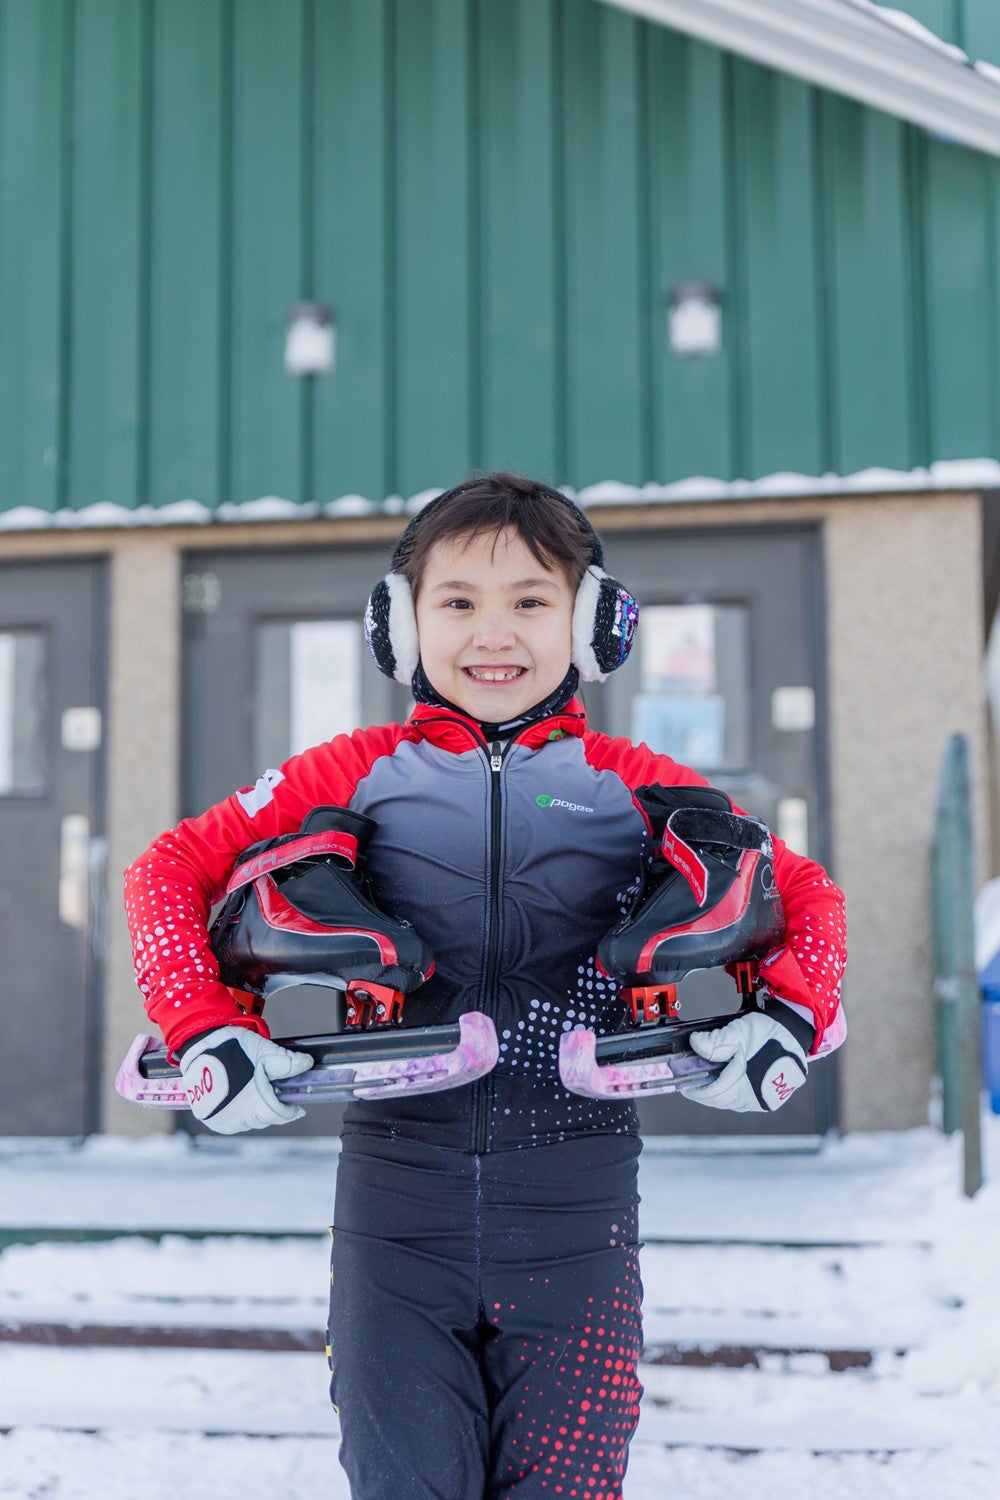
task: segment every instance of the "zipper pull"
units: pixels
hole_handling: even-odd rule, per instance
[[[503,747],[501,741],[497,741],[492,744],[491,750],[490,767],[492,772],[500,772],[502,765]]]

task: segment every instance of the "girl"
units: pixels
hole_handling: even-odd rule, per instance
[[[353,1103],[346,1112],[336,1194],[331,1306],[332,1392],[341,1420],[341,1456],[355,1500],[552,1496],[619,1497],[639,1410],[640,1291],[637,1216],[638,1119],[630,1101],[583,1099],[560,1086],[556,1062],[562,1030],[584,1024],[603,1034],[622,1029],[623,1005],[592,959],[599,941],[621,916],[650,843],[648,823],[631,793],[645,783],[705,785],[696,773],[646,748],[588,730],[577,683],[604,677],[627,657],[635,622],[635,601],[603,571],[601,543],[582,513],[558,491],[505,473],[472,479],[432,501],[407,527],[370,602],[365,627],[377,666],[411,687],[417,706],[408,722],[356,731],[309,750],[156,841],[126,874],[126,898],[145,1006],[191,1079],[214,1082],[192,1105],[212,1128],[232,1133],[297,1115],[276,1100],[269,1080],[310,1064],[270,1041],[261,1018],[242,1014],[219,979],[205,924],[240,851],[252,842],[295,831],[313,806],[337,804],[375,819],[368,865],[381,906],[409,920],[435,953],[436,972],[406,1003],[408,1024],[433,1025],[475,1008],[491,1015],[501,1040],[497,1068],[474,1084],[435,1095]],[[844,959],[843,899],[821,868],[775,841],[774,868],[787,922],[784,942],[761,963],[769,1000],[696,1044],[730,1060],[722,1077],[691,1096],[728,1109],[774,1109],[807,1075],[807,1061],[841,1039],[839,991]],[[768,1093],[769,1065],[780,1058],[781,1091]]]

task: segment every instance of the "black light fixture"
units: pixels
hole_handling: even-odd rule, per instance
[[[722,345],[721,293],[716,286],[706,281],[687,281],[676,284],[670,291],[668,297],[668,323],[669,345],[672,352],[681,357],[703,357],[720,353]]]
[[[306,299],[293,305],[288,316],[284,360],[286,372],[296,376],[312,376],[330,372],[336,367],[336,326],[332,310],[326,303]]]

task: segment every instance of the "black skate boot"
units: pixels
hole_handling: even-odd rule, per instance
[[[209,930],[223,983],[263,1001],[282,988],[305,983],[324,985],[345,992],[344,1023],[347,1028],[392,1024],[401,1020],[404,997],[433,973],[433,954],[408,922],[385,913],[375,903],[366,871],[364,852],[376,826],[372,819],[340,807],[322,807],[311,810],[298,833],[253,844],[241,855],[227,887],[227,898]]]
[[[381,911],[365,874],[364,850],[376,826],[372,819],[339,807],[313,808],[298,833],[254,843],[239,858],[209,935],[222,978],[243,1010],[259,1015],[268,997],[286,986],[317,984],[341,993],[341,1028],[327,1035],[280,1039],[281,1045],[311,1053],[315,1067],[274,1085],[282,1102],[310,1103],[353,1098],[428,1093],[458,1086],[488,1073],[499,1057],[493,1022],[480,1012],[468,1012],[452,1025],[402,1028],[403,999],[433,973],[433,955],[409,922]],[[188,1107],[177,1069],[154,1039],[140,1035],[125,1058],[116,1081],[118,1092],[134,1102],[173,1108]]]
[[[781,940],[785,921],[774,876],[772,840],[767,827],[755,818],[734,813],[728,795],[711,787],[653,785],[638,789],[634,795],[650,823],[656,846],[640,891],[625,918],[598,944],[598,967],[618,981],[636,1030],[598,1039],[588,1032],[567,1033],[562,1040],[560,1067],[567,1089],[596,1096],[666,1092],[708,1077],[718,1069],[693,1053],[687,1044],[691,1032],[728,1024],[732,1015],[678,1022],[677,984],[693,970],[726,966],[734,976],[744,1009],[753,1006],[758,985],[757,962]]]

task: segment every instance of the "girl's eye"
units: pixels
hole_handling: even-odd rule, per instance
[[[522,609],[531,609],[544,607],[544,601],[536,598],[529,598],[519,601],[517,608]]]
[[[449,599],[444,602],[447,609],[467,610],[472,608],[471,601],[464,599],[458,598],[456,599]]]

